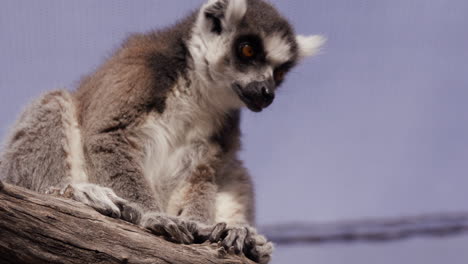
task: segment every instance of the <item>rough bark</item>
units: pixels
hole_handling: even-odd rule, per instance
[[[154,235],[139,227],[122,221],[104,216],[86,206],[71,200],[36,193],[32,191],[0,182],[0,263],[92,263],[145,263],[162,264],[175,263],[179,264],[234,263],[254,263],[242,256],[229,254],[214,245],[203,244],[199,245],[188,245],[174,244]]]

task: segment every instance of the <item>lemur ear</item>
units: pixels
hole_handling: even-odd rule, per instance
[[[209,31],[220,34],[224,31],[236,27],[245,14],[247,9],[247,5],[246,0],[209,0],[202,8],[203,22]]]
[[[320,49],[326,41],[326,38],[322,36],[318,35],[305,36],[301,35],[297,35],[296,38],[297,44],[298,42],[299,58],[301,59],[317,54],[320,50]]]

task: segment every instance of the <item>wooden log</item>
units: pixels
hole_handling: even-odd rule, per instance
[[[154,235],[142,228],[120,220],[107,217],[84,205],[74,201],[37,193],[26,189],[0,182],[0,263],[10,263],[14,264],[29,263],[135,263],[170,264],[242,263],[251,264],[255,263],[240,255],[228,254],[225,250],[209,244],[197,244],[187,245],[175,244]]]

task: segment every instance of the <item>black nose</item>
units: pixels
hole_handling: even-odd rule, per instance
[[[239,86],[241,85],[235,85],[234,88],[237,93],[242,101],[247,105],[247,107],[253,111],[258,112],[269,106],[273,101],[275,97],[274,91],[275,87],[275,83],[270,80],[265,81],[257,82],[259,81],[252,82],[244,87]]]
[[[264,101],[267,106],[271,104],[273,101],[275,97],[275,95],[268,87],[264,86],[261,90]]]

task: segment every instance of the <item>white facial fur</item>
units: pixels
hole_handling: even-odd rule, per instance
[[[257,32],[263,40],[265,50],[269,64],[257,69],[249,69],[249,72],[241,72],[225,61],[227,54],[230,54],[233,40],[236,36],[238,25],[244,16],[247,10],[247,4],[246,0],[209,0],[201,9],[194,27],[192,37],[188,43],[188,47],[193,59],[193,65],[194,73],[200,81],[200,85],[203,90],[202,94],[208,94],[213,102],[218,102],[223,106],[229,108],[236,108],[244,106],[242,102],[231,87],[234,82],[244,85],[254,81],[262,81],[272,77],[275,68],[292,59],[296,55],[292,53],[290,41],[281,34],[265,35],[261,32]],[[318,35],[308,36],[297,35],[296,39],[298,46],[298,55],[299,59],[316,54],[326,39]],[[213,21],[204,14],[208,10],[220,10],[221,6],[223,14],[219,17],[222,30],[221,35],[213,31]]]
[[[237,77],[232,69],[224,66],[223,58],[230,48],[236,32],[236,27],[245,14],[247,7],[246,0],[209,0],[201,9],[195,26],[193,30],[193,34],[188,46],[193,59],[195,73],[201,81],[202,86],[209,91],[211,100],[223,102],[224,105],[230,108],[238,107],[243,104],[231,88],[232,81]],[[212,31],[212,22],[205,15],[205,10],[218,3],[227,4],[225,12],[221,19],[222,28],[223,30],[222,34],[217,34]]]
[[[270,62],[276,65],[280,65],[288,61],[292,58],[293,54],[291,52],[291,47],[288,40],[287,40],[279,34],[273,34],[275,35],[265,37],[264,42],[267,58]]]

